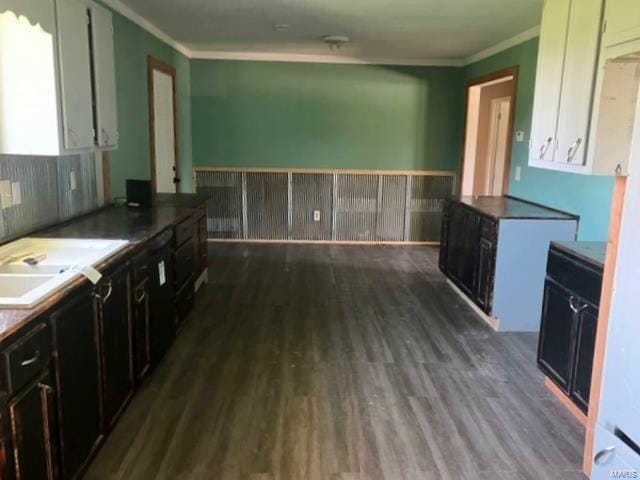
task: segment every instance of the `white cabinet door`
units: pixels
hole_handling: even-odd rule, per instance
[[[596,442],[592,460],[593,464],[593,468],[591,476],[591,480],[609,480],[613,478],[640,478],[640,455],[636,454],[630,447],[617,436],[611,433],[599,424],[596,431]]]
[[[118,139],[115,70],[114,45],[112,15],[108,10],[96,4],[91,5],[91,18],[93,45],[94,89],[96,101],[97,138],[99,148],[116,148]]]
[[[57,12],[59,39],[59,50],[63,119],[63,136],[66,149],[71,150],[78,150],[92,148],[95,142],[94,137],[93,121],[90,42],[89,37],[89,18],[88,5],[81,0],[57,0]]]
[[[546,0],[542,18],[537,68],[535,92],[530,143],[530,160],[532,164],[538,163],[546,163],[553,160],[561,88],[564,63],[564,56],[567,34],[567,27],[570,9],[570,0]]]
[[[603,38],[603,45],[607,47],[640,38],[640,2],[637,0],[607,0],[605,16],[606,24],[606,29]]]
[[[599,40],[602,16],[602,0],[573,0],[568,24],[564,71],[560,100],[557,135],[558,142],[554,162],[584,167],[590,116],[593,99],[594,84],[599,48]]]

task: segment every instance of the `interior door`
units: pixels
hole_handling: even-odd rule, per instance
[[[152,126],[152,166],[153,180],[156,192],[165,193],[176,193],[179,180],[177,174],[178,170],[177,145],[175,117],[176,108],[175,101],[175,70],[170,66],[154,61],[150,66],[150,75],[152,84],[150,101]]]
[[[509,127],[510,109],[511,101],[509,97],[492,99],[491,110],[491,121],[489,139],[488,157],[486,164],[487,167],[485,175],[485,195],[499,196],[503,195],[504,176],[507,157],[509,139]]]

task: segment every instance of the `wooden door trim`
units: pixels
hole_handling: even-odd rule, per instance
[[[510,94],[512,104],[510,109],[508,127],[510,134],[510,140],[507,145],[505,165],[503,177],[503,191],[505,195],[509,193],[513,151],[515,121],[517,106],[519,74],[519,65],[511,67],[478,77],[469,80],[467,84],[466,99],[463,133],[462,156],[460,167],[459,193],[462,193],[463,177],[465,162],[465,155],[467,144],[467,130],[469,99],[470,88],[479,85],[510,76],[512,77],[513,87]]]
[[[150,55],[148,57],[148,91],[149,113],[150,146],[151,164],[151,180],[153,193],[157,191],[156,178],[156,160],[155,137],[155,121],[154,98],[154,91],[153,72],[156,70],[169,75],[172,79],[173,114],[174,128],[174,135],[175,177],[179,178],[180,165],[179,146],[179,134],[177,108],[177,73],[175,67]],[[179,184],[174,184],[176,189],[176,194],[179,190]]]

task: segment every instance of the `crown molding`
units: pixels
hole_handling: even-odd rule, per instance
[[[191,54],[190,50],[167,34],[151,22],[136,12],[119,0],[101,0],[101,2],[139,26],[160,40],[169,45],[187,57],[191,59]]]
[[[540,35],[540,25],[537,26],[529,29],[483,50],[464,59],[463,64],[465,66],[479,61],[501,52]]]
[[[459,67],[464,66],[464,60],[458,59],[418,59],[358,58],[341,55],[305,54],[258,52],[206,51],[196,50],[191,50],[191,59],[208,60],[264,61],[265,62],[287,62],[310,63],[351,64],[374,65],[435,66],[448,66]]]

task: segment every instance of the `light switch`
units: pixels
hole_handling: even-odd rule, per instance
[[[514,178],[516,182],[519,182],[521,180],[522,168],[521,166],[516,166],[515,169]]]
[[[69,176],[69,187],[71,191],[75,191],[77,188],[76,176],[75,171],[71,170]]]
[[[0,201],[3,209],[9,208],[13,205],[12,194],[12,182],[9,180],[0,181]]]
[[[11,185],[12,197],[12,201],[13,205],[20,205],[21,203],[21,186],[19,182],[12,182]]]
[[[319,222],[321,218],[321,212],[318,210],[314,210],[313,213],[313,218],[314,222]]]
[[[525,134],[525,132],[523,131],[517,131],[515,135],[516,139],[516,142],[524,142]]]

